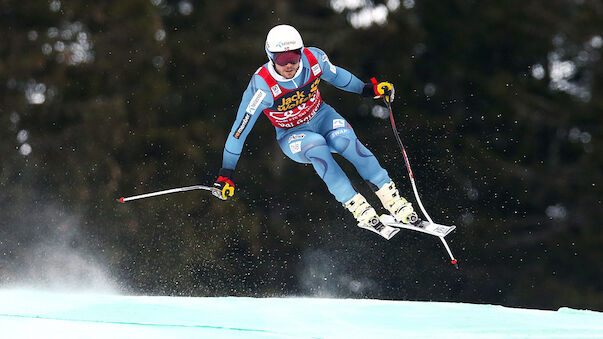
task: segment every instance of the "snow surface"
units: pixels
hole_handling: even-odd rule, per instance
[[[7,338],[603,338],[603,313],[565,308],[555,311],[548,311],[508,308],[500,306],[434,302],[390,301],[363,299],[273,298],[245,298],[239,297],[205,298],[145,296],[129,296],[0,289],[0,338]]]

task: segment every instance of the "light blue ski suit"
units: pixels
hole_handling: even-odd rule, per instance
[[[331,153],[336,152],[352,163],[363,178],[378,188],[391,181],[386,170],[381,167],[377,159],[358,139],[349,123],[329,105],[322,102],[310,120],[300,125],[290,128],[280,128],[275,126],[277,140],[283,152],[294,161],[302,163],[311,163],[317,173],[327,185],[328,189],[340,203],[346,203],[357,193],[344,172],[334,159]],[[253,76],[243,95],[236,118],[225,145],[222,168],[234,170],[241,154],[247,136],[263,110],[270,108],[274,105],[273,93],[265,80],[258,73],[261,68]],[[306,47],[316,59],[322,71],[320,78],[343,90],[360,94],[365,84],[348,71],[332,64],[325,53],[318,48]],[[296,89],[309,82],[313,71],[307,57],[302,53],[300,69],[292,79],[286,79],[277,73],[271,61],[264,65],[283,89]]]

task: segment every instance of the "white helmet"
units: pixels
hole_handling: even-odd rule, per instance
[[[300,49],[304,47],[302,38],[298,31],[293,27],[289,25],[277,25],[268,32],[265,45],[265,49],[269,59],[273,59],[273,52],[281,52]]]

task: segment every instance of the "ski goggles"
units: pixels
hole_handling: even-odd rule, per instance
[[[293,64],[297,64],[301,59],[301,50],[295,50],[293,51],[279,52],[275,52],[273,55],[273,61],[277,64],[281,66],[285,66],[290,63]]]

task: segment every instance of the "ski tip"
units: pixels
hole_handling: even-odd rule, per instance
[[[117,200],[121,203],[125,203],[124,198],[125,197],[122,197]]]

